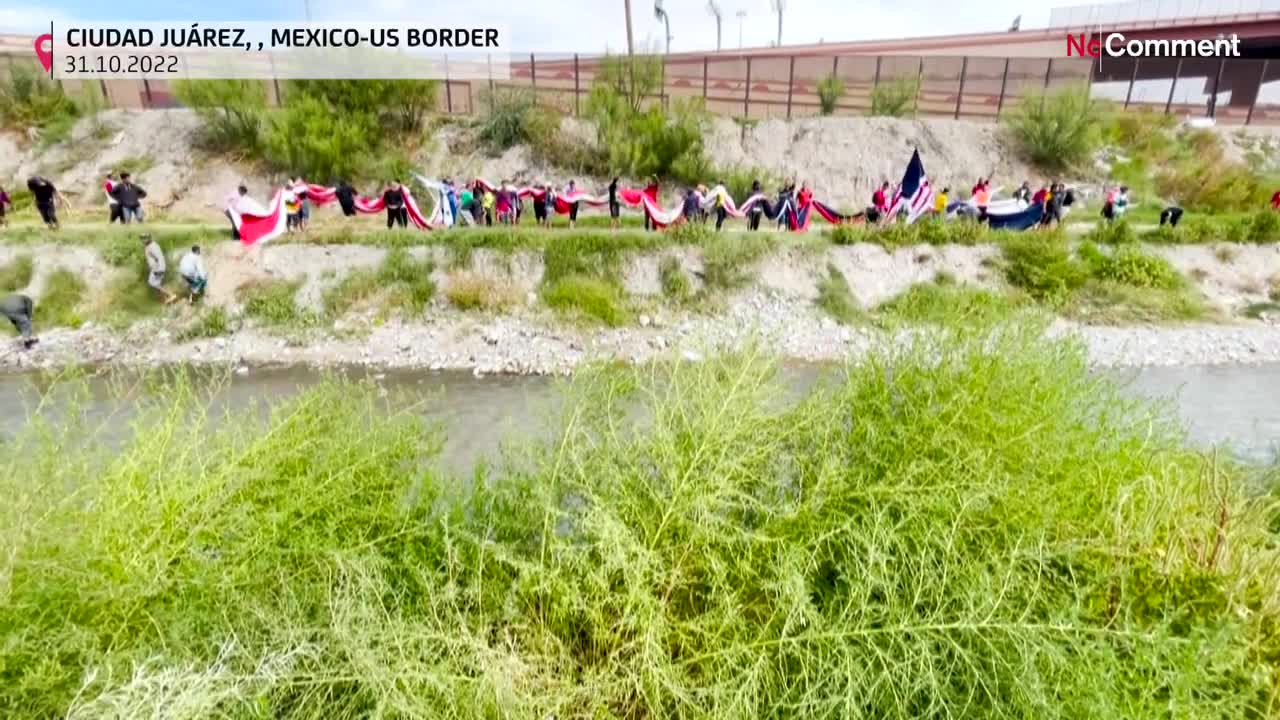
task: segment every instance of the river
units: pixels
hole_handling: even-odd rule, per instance
[[[374,374],[374,380],[394,397],[422,398],[415,406],[446,433],[441,461],[445,469],[464,473],[480,459],[495,457],[502,441],[538,432],[555,408],[558,379],[534,376],[489,376],[478,378],[463,372],[397,371]],[[1280,446],[1280,365],[1163,367],[1115,372],[1129,394],[1172,401],[1188,431],[1190,442],[1199,447],[1221,446],[1253,462],[1271,462]],[[256,401],[288,396],[324,379],[325,374],[306,367],[260,369],[211,383],[214,413],[242,411]],[[0,375],[0,433],[8,437],[23,424],[46,381],[35,375]],[[111,420],[110,427],[124,431],[136,388],[122,395],[118,388],[132,379],[117,375],[114,382],[96,377],[89,382],[91,414]],[[814,366],[792,366],[786,371],[798,387],[807,386],[821,372]],[[370,371],[349,369],[345,375],[364,378]]]

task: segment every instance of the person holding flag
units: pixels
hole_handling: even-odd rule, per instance
[[[894,219],[901,211],[909,225],[932,208],[933,191],[926,175],[917,148],[913,154],[904,174],[903,180],[894,194],[887,210],[887,216]]]

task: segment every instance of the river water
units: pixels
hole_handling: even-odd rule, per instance
[[[372,377],[393,396],[421,398],[414,406],[441,428],[445,435],[441,462],[445,469],[465,473],[479,460],[496,457],[502,441],[535,435],[555,411],[559,380],[545,377],[493,376],[478,378],[463,372],[402,371],[374,374],[364,370],[348,370],[347,377]],[[1188,430],[1190,443],[1199,447],[1220,446],[1253,462],[1272,462],[1280,448],[1280,365],[1149,368],[1116,372],[1129,394],[1172,402]],[[241,411],[259,401],[286,397],[326,378],[325,374],[306,367],[262,369],[212,382],[214,412]],[[0,433],[8,437],[22,425],[47,382],[36,375],[0,375]],[[132,381],[118,376],[113,381],[94,379],[89,382],[91,414],[110,419],[109,426],[126,432],[129,409],[140,389],[121,394],[120,387]],[[787,368],[797,387],[805,387],[821,373],[812,365]]]

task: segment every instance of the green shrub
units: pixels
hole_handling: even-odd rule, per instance
[[[391,307],[404,307],[412,314],[420,314],[434,296],[437,287],[431,277],[435,265],[429,260],[419,261],[414,259],[405,248],[391,248],[377,270],[368,269],[351,271],[340,281],[325,292],[323,298],[326,314],[335,317],[341,316],[357,305],[381,298]]]
[[[530,142],[533,136],[530,132],[530,121],[537,109],[536,100],[532,92],[516,88],[507,88],[484,92],[481,96],[482,111],[479,138],[494,155],[520,144]]]
[[[228,334],[231,330],[229,317],[225,309],[219,305],[204,308],[198,317],[177,333],[175,339],[179,344],[195,340],[219,337]]]
[[[29,255],[24,254],[17,256],[8,263],[0,267],[0,292],[14,292],[25,289],[30,283],[34,269],[33,258]]]
[[[876,310],[892,320],[912,324],[934,324],[952,326],[969,323],[983,323],[988,324],[1008,318],[1018,304],[1006,296],[983,289],[954,284],[954,279],[945,276],[932,283],[917,283],[903,293],[881,304]]]
[[[1249,218],[1248,241],[1255,243],[1269,243],[1280,242],[1280,213],[1270,209],[1255,210]]]
[[[1252,487],[1250,470],[1188,448],[1172,408],[1135,401],[1108,374],[1091,372],[1084,347],[1045,339],[1040,325],[1015,326],[996,333],[946,334],[880,350],[799,392],[768,362],[717,356],[700,363],[588,370],[577,375],[562,412],[516,461],[457,477],[437,471],[440,442],[414,404],[391,414],[376,385],[330,382],[219,423],[222,413],[189,383],[170,382],[157,395],[128,396],[133,422],[104,424],[88,401],[14,429],[0,467],[0,538],[7,574],[0,609],[0,714],[12,718],[364,718],[390,707],[399,717],[1014,718],[1164,718],[1265,718],[1271,711],[1276,614],[1273,494]]]
[[[903,77],[890,82],[878,84],[872,89],[870,115],[875,116],[901,117],[915,112],[919,87],[919,83],[915,78]]]
[[[681,261],[676,257],[668,255],[663,257],[659,265],[659,274],[663,295],[669,301],[676,304],[682,304],[688,302],[693,296],[692,283],[683,269]]]
[[[359,177],[366,166],[371,146],[380,135],[368,116],[360,114],[340,114],[320,100],[311,96],[304,95],[290,100],[285,108],[272,116],[263,137],[263,151],[265,159],[278,170],[291,174],[300,173],[309,178]]]
[[[816,85],[816,89],[820,105],[820,114],[826,116],[834,114],[839,101],[845,92],[845,84],[839,76],[832,73],[820,79]]]
[[[1141,323],[1190,322],[1212,317],[1214,313],[1201,295],[1186,288],[1169,289],[1147,288],[1110,280],[1090,280],[1084,284],[1061,309],[1065,316],[1095,324],[1131,325]]]
[[[667,227],[662,232],[671,244],[684,245],[701,245],[713,240],[717,234],[711,226],[695,220],[683,220]]]
[[[308,324],[315,319],[298,306],[295,299],[300,283],[276,280],[249,284],[240,288],[238,294],[243,300],[245,314],[267,326],[281,326],[303,324]]]
[[[579,275],[568,275],[543,286],[542,299],[551,308],[564,312],[573,312],[596,319],[611,327],[617,327],[625,324],[629,320],[629,315],[624,306],[621,290],[617,285],[598,278]]]
[[[322,102],[334,112],[345,116],[372,115],[380,126],[393,133],[402,134],[413,133],[423,128],[427,118],[436,108],[439,89],[437,80],[407,79],[320,79],[291,81],[288,86],[288,99],[291,103],[296,96],[306,96]]]
[[[1010,127],[1023,152],[1034,162],[1047,168],[1058,169],[1066,168],[1085,162],[1099,145],[1103,114],[1102,106],[1091,98],[1088,86],[1063,88],[1048,94],[1030,93],[1011,116]]]
[[[42,141],[49,142],[64,138],[74,121],[81,113],[76,103],[64,93],[60,84],[51,80],[26,63],[9,63],[6,81],[0,84],[0,124],[14,128],[36,127],[41,129]]]
[[[205,143],[214,150],[254,153],[261,145],[264,115],[266,106],[266,94],[263,82],[256,80],[180,80],[174,82],[174,92],[181,103],[196,112],[202,120]]]
[[[1061,302],[1073,291],[1079,288],[1088,277],[1088,268],[1073,257],[1064,238],[1035,234],[1029,236],[1013,238],[1003,242],[1004,276],[1011,285],[1026,292],[1035,299],[1051,303]]]
[[[1178,289],[1184,286],[1186,281],[1176,269],[1163,258],[1146,253],[1133,246],[1119,247],[1107,254],[1090,243],[1083,243],[1080,248],[1080,255],[1089,268],[1092,277],[1138,288]]]
[[[35,310],[38,322],[51,326],[77,328],[84,322],[79,312],[85,296],[86,286],[80,276],[64,268],[57,268],[46,279],[44,288]]]
[[[843,273],[834,264],[828,263],[825,276],[820,279],[817,285],[818,295],[814,304],[838,322],[847,326],[863,325],[867,320],[867,315],[854,295]]]
[[[780,179],[777,174],[764,168],[752,166],[729,166],[715,168],[709,177],[716,181],[721,181],[736,203],[741,203],[752,195],[752,187],[755,182],[760,182],[762,192],[769,194],[781,184]]]
[[[1097,223],[1094,228],[1087,234],[1085,239],[1090,242],[1112,245],[1131,244],[1137,242],[1137,235],[1127,221],[1123,220],[1108,222],[1104,220]]]
[[[445,294],[450,303],[455,307],[462,310],[501,310],[515,306],[523,300],[518,287],[511,283],[468,271],[459,271],[450,274]]]
[[[874,242],[874,230],[867,225],[859,223],[843,223],[835,226],[829,231],[829,236],[832,243],[836,245],[850,245],[867,242]]]
[[[645,99],[657,94],[662,82],[662,62],[660,57],[642,56],[631,57],[607,56],[600,60],[600,67],[586,104],[586,114],[596,125],[598,146],[608,155],[607,165],[615,172],[640,177],[652,175],[673,177],[686,182],[704,182],[711,171],[710,163],[704,154],[703,137],[708,124],[708,117],[700,100],[687,99],[674,101],[667,110],[656,105],[647,109],[643,107]]]
[[[775,247],[776,239],[772,237],[773,233],[757,233],[734,237],[729,237],[718,233],[704,244],[703,261],[703,280],[707,288],[718,290],[732,290],[746,285],[754,279],[754,264]]]

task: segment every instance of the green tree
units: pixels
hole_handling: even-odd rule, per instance
[[[339,177],[358,177],[365,168],[379,137],[376,127],[370,124],[368,115],[345,115],[333,112],[329,106],[315,97],[304,95],[291,100],[286,108],[272,118],[263,137],[263,149],[268,162],[283,171],[301,173],[308,178],[324,181]]]
[[[300,80],[289,83],[289,97],[308,96],[321,100],[335,111],[350,115],[357,114],[374,116],[386,129],[397,132],[411,132],[419,130],[427,117],[435,108],[438,86],[434,80],[326,80]]]
[[[184,80],[175,82],[174,89],[179,101],[196,112],[204,122],[205,141],[214,149],[253,152],[260,145],[266,101],[265,86],[258,80]]]
[[[67,124],[80,114],[77,104],[66,95],[59,84],[51,81],[43,74],[24,64],[14,64],[9,68],[7,82],[0,84],[0,122],[7,126],[20,128],[35,127],[44,128],[53,124]]]

